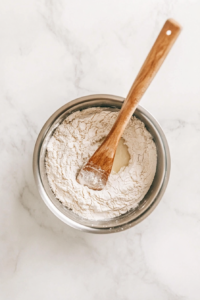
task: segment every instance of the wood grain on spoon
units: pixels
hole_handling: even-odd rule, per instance
[[[181,30],[181,26],[175,21],[171,19],[167,20],[148,55],[136,78],[120,111],[117,119],[105,140],[89,160],[87,164],[81,169],[77,177],[77,180],[80,184],[85,185],[94,190],[101,190],[105,186],[111,171],[118,143],[126,127],[140,100],[158,71],[170,50],[178,36]]]

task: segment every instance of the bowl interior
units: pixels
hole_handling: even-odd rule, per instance
[[[146,128],[152,135],[156,145],[157,151],[157,168],[154,180],[149,190],[136,209],[131,210],[120,216],[115,218],[98,221],[85,219],[77,215],[62,205],[55,197],[49,186],[44,163],[45,161],[46,150],[48,142],[54,131],[65,118],[70,114],[78,110],[82,110],[91,107],[104,107],[108,109],[120,109],[123,103],[122,98],[113,99],[103,97],[105,98],[87,99],[84,101],[72,101],[54,113],[44,126],[40,134],[36,143],[36,147],[35,152],[37,152],[38,166],[37,182],[40,193],[47,206],[63,221],[73,227],[86,231],[93,231],[98,230],[109,231],[118,231],[133,226],[133,223],[137,223],[146,217],[147,212],[157,199],[162,187],[166,174],[166,170],[167,164],[165,152],[165,142],[158,131],[160,128],[157,123],[150,114],[141,107],[138,107],[134,114],[138,118],[145,123]]]

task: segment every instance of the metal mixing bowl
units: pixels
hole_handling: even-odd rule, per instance
[[[48,142],[54,131],[67,116],[73,112],[91,107],[99,107],[116,108],[120,109],[123,103],[124,99],[120,97],[109,95],[104,95],[98,94],[79,98],[66,104],[56,111],[48,120],[43,127],[37,139],[35,146],[33,158],[33,171],[37,187],[42,198],[50,210],[61,220],[67,224],[75,228],[86,232],[97,233],[107,233],[118,232],[130,228],[143,220],[153,211],[161,199],[164,193],[168,183],[170,171],[170,157],[169,148],[164,134],[160,126],[150,113],[146,111],[143,107],[139,106],[138,107],[134,114],[139,119],[144,122],[146,127],[153,137],[157,148],[157,168],[154,180],[148,192],[135,210],[133,209],[118,217],[101,221],[87,220],[77,215],[62,205],[55,197],[49,186],[45,169],[45,155]]]

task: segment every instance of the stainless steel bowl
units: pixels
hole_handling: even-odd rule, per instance
[[[170,157],[169,148],[164,134],[160,126],[150,113],[146,111],[143,107],[139,106],[135,112],[135,116],[145,123],[145,126],[152,135],[157,148],[157,168],[154,180],[148,192],[140,203],[136,209],[131,210],[124,214],[118,217],[101,221],[93,221],[82,218],[63,206],[55,197],[49,186],[46,174],[44,160],[45,162],[45,155],[48,142],[57,126],[70,114],[78,110],[82,110],[91,107],[103,107],[116,108],[120,109],[123,103],[124,99],[117,96],[98,94],[79,98],[66,104],[56,111],[48,120],[43,127],[37,139],[35,146],[33,158],[33,171],[37,187],[42,198],[50,210],[61,220],[67,224],[75,228],[86,232],[97,233],[107,233],[118,232],[130,228],[143,220],[153,211],[161,199],[164,193],[168,183],[170,172]]]

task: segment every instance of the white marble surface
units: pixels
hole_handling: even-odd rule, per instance
[[[0,206],[0,300],[65,299],[103,299],[116,300],[120,299],[171,300],[200,300],[200,294],[200,98],[200,40],[200,1],[178,0],[103,0],[99,1],[85,0],[0,0],[0,131],[0,151],[1,155],[0,180],[1,189]],[[34,183],[32,171],[32,153],[36,138],[43,124],[54,111],[67,102],[77,97],[95,93],[105,93],[125,96],[143,61],[164,22],[169,16],[178,20],[185,27],[175,46],[142,101],[142,105],[150,111],[160,122],[167,136],[171,151],[172,161],[172,170],[169,186],[161,202],[154,212],[144,221],[132,229],[120,233],[108,235],[91,235],[74,230],[61,222],[49,211],[39,196]]]

